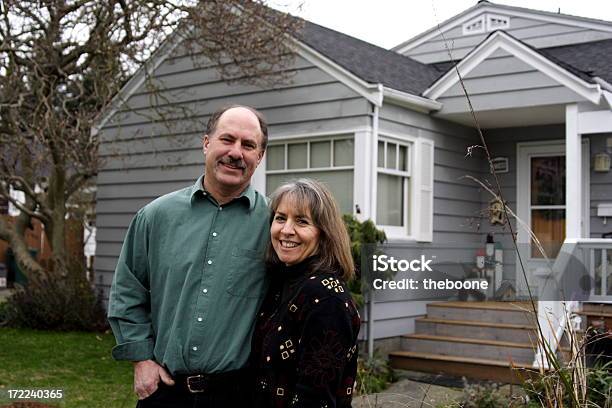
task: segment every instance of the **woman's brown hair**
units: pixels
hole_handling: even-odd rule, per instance
[[[287,198],[291,200],[293,205],[298,206],[297,210],[310,215],[314,224],[320,231],[317,253],[318,261],[312,265],[312,272],[320,271],[336,271],[347,282],[354,277],[354,264],[350,247],[350,240],[336,201],[327,187],[315,180],[303,178],[295,181],[289,182],[278,187],[271,197],[270,208],[272,213],[271,222],[273,222],[275,213],[283,199]],[[274,267],[282,264],[271,245],[269,244],[266,255],[266,260],[269,266]]]

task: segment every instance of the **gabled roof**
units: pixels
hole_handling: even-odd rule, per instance
[[[569,65],[575,69],[590,77],[599,77],[609,83],[612,83],[612,39],[598,41],[540,49],[543,54]]]
[[[363,80],[369,83],[376,84],[380,83],[387,87],[419,96],[440,74],[435,68],[417,61],[411,58],[366,42],[328,28],[309,22],[305,20],[303,29],[299,36],[299,40],[306,44]]]
[[[535,49],[503,31],[495,31],[458,63],[457,67],[462,77],[466,77],[470,72],[497,50],[501,49],[532,66],[593,103],[598,104],[601,98],[601,88],[589,75],[562,61],[550,55],[545,51]],[[422,95],[435,100],[459,81],[455,68],[451,66],[448,71],[432,84]]]
[[[520,7],[498,4],[484,0],[480,0],[477,4],[435,26],[428,30],[392,48],[392,50],[403,53],[431,39],[456,27],[485,12],[502,13],[512,16],[529,18],[543,21],[576,26],[598,30],[612,32],[612,22],[590,18],[558,13],[543,11]]]

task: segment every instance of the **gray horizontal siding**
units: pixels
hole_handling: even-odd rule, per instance
[[[475,110],[479,111],[545,105],[553,105],[584,100],[580,96],[546,75],[504,51],[498,50],[479,64],[476,68],[464,76],[463,82]],[[456,83],[443,93],[438,99],[444,105],[440,112],[441,115],[468,111],[468,106],[461,83]]]
[[[102,144],[100,151],[104,163],[99,173],[97,196],[97,250],[95,264],[96,281],[105,294],[108,289],[127,227],[137,210],[161,195],[191,185],[203,171],[203,154],[201,148],[201,137],[210,114],[220,106],[230,103],[239,103],[254,106],[261,110],[268,120],[271,141],[279,135],[345,131],[369,125],[370,104],[353,91],[302,57],[296,58],[291,81],[265,88],[241,83],[228,83],[220,81],[216,69],[204,61],[196,66],[179,46],[174,54],[156,69],[152,79],[152,84],[163,85],[164,90],[153,97],[145,84],[130,97],[126,106],[116,113],[101,131]],[[162,110],[167,121],[162,123],[157,110]]]
[[[612,33],[588,29],[571,25],[551,23],[535,19],[511,17],[509,29],[504,29],[508,33],[534,47],[540,48],[579,43],[604,39],[612,38]],[[446,46],[447,44],[451,49],[453,59],[461,59],[485,39],[491,32],[464,36],[460,25],[446,32],[443,38],[441,33],[416,47],[405,52],[405,54],[421,62],[430,63],[450,60]],[[504,15],[503,10],[499,14]]]
[[[601,238],[602,233],[608,233],[612,232],[612,218],[608,218],[606,224],[604,224],[604,218],[597,216],[597,205],[603,203],[612,203],[612,172],[602,173],[596,173],[591,168],[590,179],[590,238]],[[591,158],[596,154],[605,151],[606,138],[612,137],[612,134],[596,134],[589,136]]]
[[[433,220],[434,242],[430,244],[421,244],[410,242],[391,242],[384,245],[384,252],[397,258],[408,259],[417,253],[425,253],[436,256],[437,268],[450,275],[463,273],[463,267],[456,263],[473,261],[474,248],[480,240],[480,234],[471,220],[480,212],[480,202],[478,189],[463,177],[468,174],[478,177],[484,170],[480,161],[466,156],[467,147],[476,143],[475,134],[471,129],[434,118],[425,114],[407,110],[397,106],[385,104],[380,110],[379,131],[382,136],[387,132],[399,136],[423,137],[434,141],[434,216]],[[441,299],[432,298],[431,292],[423,291],[379,290],[375,293],[374,315],[376,319],[374,326],[375,338],[385,338],[413,332],[415,318],[426,313],[425,306],[428,302]],[[396,279],[403,278],[399,273]]]

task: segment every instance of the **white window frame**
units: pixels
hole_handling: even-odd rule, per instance
[[[314,138],[294,139],[278,139],[269,142],[269,147],[284,145],[284,169],[278,170],[268,170],[266,161],[266,174],[275,174],[302,173],[328,171],[355,170],[354,169],[355,158],[353,153],[353,165],[334,166],[334,142],[344,140],[355,140],[353,134],[341,135],[334,135],[336,134],[325,137],[319,136]],[[326,167],[311,167],[310,159],[311,143],[315,143],[317,142],[330,142],[330,166]],[[298,144],[303,144],[306,143],[307,147],[306,151],[307,155],[305,168],[288,168],[288,155],[289,145]]]
[[[267,189],[267,185],[268,175],[303,173],[307,176],[307,173],[319,172],[352,171],[353,175],[351,214],[355,214],[355,196],[356,192],[355,183],[355,167],[357,148],[355,145],[355,131],[348,131],[346,132],[335,132],[327,134],[323,134],[319,133],[314,136],[310,137],[306,135],[298,137],[290,136],[270,140],[268,144],[268,148],[275,146],[284,145],[284,169],[270,170],[267,167],[267,152],[264,158],[265,162],[265,180],[263,184],[266,188],[266,195],[272,194]],[[311,147],[311,143],[317,142],[330,142],[330,165],[327,167],[311,167],[310,157]],[[334,166],[334,149],[335,141],[341,141],[344,140],[353,140],[353,148],[352,165]],[[307,143],[306,154],[307,152],[306,168],[302,168],[288,169],[288,155],[289,145],[294,144],[302,144]]]
[[[378,174],[385,174],[402,177],[403,188],[404,192],[403,200],[405,207],[402,212],[403,212],[402,226],[398,226],[378,224],[378,227],[383,229],[390,238],[400,237],[412,240],[415,235],[413,231],[413,219],[412,215],[414,208],[413,198],[414,180],[413,174],[415,141],[408,137],[402,137],[384,132],[379,132],[379,135],[376,146],[376,181],[378,184]],[[399,156],[400,146],[407,147],[407,171],[395,170],[386,168],[387,162],[387,143],[397,144],[395,162],[397,168],[399,164]],[[385,167],[379,167],[378,162],[378,143],[384,142],[383,155],[383,163]],[[376,217],[378,217],[378,207],[376,210]]]

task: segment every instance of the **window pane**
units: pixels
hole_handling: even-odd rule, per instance
[[[384,168],[384,142],[380,141],[378,143],[378,167]]]
[[[396,169],[396,152],[397,146],[395,143],[391,143],[387,142],[387,163],[386,168],[391,169]]]
[[[404,200],[403,177],[384,174],[378,174],[377,199],[377,224],[391,226],[403,226],[404,210],[405,205]]]
[[[312,142],[310,146],[311,146],[310,158],[311,164],[311,168],[327,167],[331,167],[331,142],[327,141],[322,142]]]
[[[548,258],[555,258],[558,254],[565,237],[565,210],[532,210],[531,215],[531,226],[532,230],[540,242]],[[532,258],[544,258],[534,241],[532,242],[531,249],[531,254]]]
[[[288,144],[288,169],[302,169],[307,168],[307,143],[299,143],[297,144]]]
[[[552,156],[550,157],[537,157],[531,158],[531,205],[565,205],[565,156]]]
[[[284,153],[285,145],[277,145],[275,146],[269,146],[266,155],[267,159],[266,164],[266,170],[284,170]]]
[[[406,146],[399,145],[399,158],[398,169],[402,171],[407,171],[408,169],[408,150]]]
[[[353,170],[343,170],[341,171],[328,171],[301,173],[299,172],[284,174],[268,174],[266,177],[266,190],[269,197],[274,190],[284,182],[301,178],[310,178],[318,180],[326,184],[334,196],[338,203],[341,213],[353,213]]]
[[[334,141],[334,166],[349,166],[353,165],[354,157],[354,143],[352,139],[347,139],[345,140],[338,140]]]

